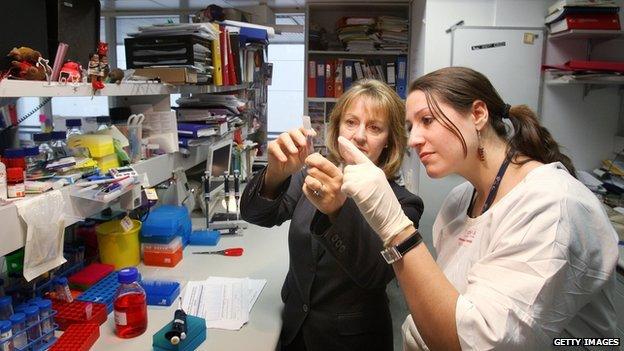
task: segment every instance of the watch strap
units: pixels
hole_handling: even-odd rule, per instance
[[[417,230],[398,245],[389,247],[381,251],[381,254],[387,263],[391,264],[401,259],[405,254],[418,245],[422,242],[422,237]]]

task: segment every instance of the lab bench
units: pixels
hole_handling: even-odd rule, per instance
[[[181,297],[188,281],[204,280],[211,276],[262,279],[266,279],[266,284],[250,313],[249,322],[237,331],[208,329],[206,339],[196,350],[252,350],[256,351],[275,350],[281,330],[281,314],[283,307],[280,295],[280,291],[288,269],[288,245],[287,241],[289,221],[279,227],[271,228],[264,228],[253,225],[242,231],[242,235],[223,236],[216,246],[187,246],[184,251],[184,259],[173,268],[146,266],[141,263],[138,267],[143,279],[175,280],[182,284]],[[148,306],[148,327],[145,333],[137,337],[129,339],[122,339],[114,335],[114,322],[113,313],[108,315],[108,320],[100,326],[100,337],[91,349],[97,351],[129,351],[152,350],[152,336],[173,318],[178,301],[168,307]],[[193,255],[193,251],[221,250],[230,247],[242,247],[245,251],[241,257],[229,257],[217,255]],[[201,219],[193,218],[194,228],[200,228],[202,224]]]

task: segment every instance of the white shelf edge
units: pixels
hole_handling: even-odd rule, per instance
[[[553,34],[549,34],[549,38],[554,40],[559,39],[613,39],[624,36],[624,32],[616,30],[590,30],[572,29],[568,31]]]
[[[395,56],[406,55],[407,57],[408,52],[396,51],[365,51],[361,52],[339,51],[333,51],[313,50],[309,50],[307,55],[333,55],[356,56]]]
[[[585,85],[589,84],[594,85],[604,85],[613,86],[624,85],[624,81],[620,81],[600,80],[596,79],[592,80],[574,80],[552,79],[545,79],[545,84],[550,86],[573,85]]]
[[[324,98],[318,97],[308,97],[305,99],[309,102],[335,102],[339,99],[335,98],[328,98],[322,97]]]
[[[11,80],[5,79],[0,82],[0,97],[52,97],[75,96],[134,96],[157,95],[167,95],[179,93],[214,93],[234,91],[245,89],[250,87],[251,83],[246,83],[238,85],[223,86],[205,85],[184,85],[178,86],[169,84],[155,83],[134,83],[130,82],[119,84],[107,83],[105,88],[99,91],[94,94],[90,83],[66,84],[61,84],[57,82],[48,83],[43,81],[31,81]]]

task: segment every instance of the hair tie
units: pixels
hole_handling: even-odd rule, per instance
[[[510,119],[510,115],[509,114],[511,106],[510,104],[505,104],[504,110],[502,115],[502,119]]]

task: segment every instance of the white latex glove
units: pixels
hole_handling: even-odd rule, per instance
[[[338,140],[341,155],[347,165],[343,171],[343,184],[341,189],[346,195],[354,200],[362,214],[370,225],[381,238],[386,246],[402,231],[413,223],[404,213],[400,204],[393,192],[383,170],[379,168],[363,153],[347,139],[341,136]]]

